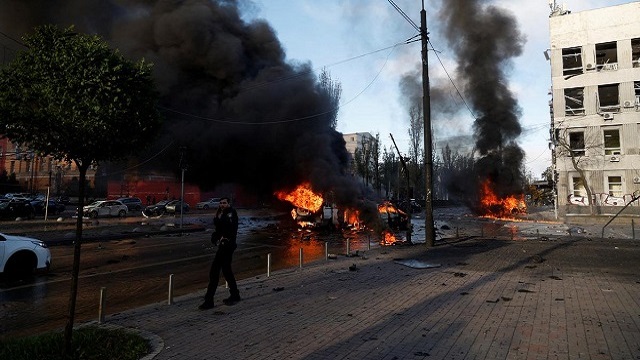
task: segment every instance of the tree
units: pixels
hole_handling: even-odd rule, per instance
[[[595,210],[593,192],[590,182],[587,176],[586,168],[595,161],[593,157],[587,156],[591,149],[603,147],[598,141],[594,135],[588,136],[589,132],[583,131],[570,131],[566,128],[562,129],[556,129],[554,141],[555,141],[557,156],[569,156],[572,166],[578,174],[579,178],[579,183],[575,184],[585,189],[587,196],[590,214],[594,216]],[[586,135],[589,138],[585,139]]]
[[[331,126],[334,130],[337,125],[337,120],[340,103],[340,99],[342,94],[342,88],[341,83],[332,79],[329,72],[324,67],[320,73],[319,80],[320,86],[326,91],[329,97],[330,104],[330,110],[329,114],[331,118]]]
[[[86,173],[90,165],[123,158],[149,143],[161,124],[159,115],[155,106],[158,98],[151,75],[151,66],[142,60],[136,63],[127,60],[116,50],[112,50],[100,37],[76,33],[73,28],[62,29],[48,25],[36,29],[34,34],[27,36],[23,39],[29,49],[18,54],[12,62],[0,70],[0,133],[17,143],[21,144],[43,155],[52,155],[55,159],[75,162],[79,171],[79,200],[68,320],[65,330],[65,353],[70,354],[76,302],[82,238],[82,222],[85,191]]]

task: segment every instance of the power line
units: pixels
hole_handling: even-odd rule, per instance
[[[260,122],[250,122],[236,121],[230,118],[213,118],[180,111],[175,109],[159,106],[159,109],[200,120],[237,125],[270,125],[294,122],[307,120],[325,115],[330,114],[349,104],[354,101],[368,89],[377,79],[385,67],[389,59],[395,48],[401,45],[405,45],[414,41],[411,38],[405,41],[397,43],[391,46],[376,50],[331,64],[323,67],[329,67],[341,64],[383,51],[390,50],[383,65],[370,82],[357,94],[349,100],[340,104],[334,108],[323,112],[295,118]],[[307,74],[312,71],[307,71],[302,74],[298,74],[282,78],[241,89],[243,91],[247,91],[295,78]]]
[[[392,0],[388,0],[388,1],[395,9],[413,28],[420,33],[420,28],[404,11]]]

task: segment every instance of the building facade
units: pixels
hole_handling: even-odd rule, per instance
[[[558,214],[566,215],[587,213],[586,208],[594,208],[596,214],[614,214],[630,201],[635,210],[630,208],[630,213],[638,213],[640,202],[632,201],[640,192],[640,2],[574,13],[563,11],[552,12],[550,19],[550,56],[552,81],[551,124],[551,135],[553,147],[553,165],[556,172],[556,183]]]
[[[51,156],[40,156],[32,150],[13,143],[8,139],[3,138],[0,142],[0,172],[5,172],[8,176],[13,174],[18,182],[23,192],[36,193],[46,193],[48,188],[51,194],[55,195],[66,194],[70,181],[79,179],[79,172],[74,163],[54,160]],[[91,168],[86,174],[87,180],[92,187],[95,180],[95,169]]]

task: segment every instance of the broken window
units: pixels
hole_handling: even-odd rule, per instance
[[[620,106],[619,103],[619,84],[610,84],[606,85],[598,85],[598,100],[599,110],[603,112],[612,111],[619,111]]]
[[[596,58],[596,67],[598,71],[603,70],[617,70],[617,42],[611,42],[607,43],[595,44]]]
[[[577,75],[583,73],[582,60],[582,47],[576,47],[574,48],[568,48],[562,49],[563,69],[563,75]]]
[[[635,67],[640,67],[640,38],[636,38],[631,40],[632,54],[632,65],[635,69]]]
[[[572,192],[574,196],[582,196],[586,196],[586,191],[581,177],[572,177],[572,184],[573,190]]]
[[[620,134],[619,129],[607,129],[603,130],[604,142],[604,147],[605,155],[620,155],[621,153],[620,138]]]
[[[622,198],[623,196],[622,181],[622,177],[620,176],[608,176],[608,186],[609,194],[610,196]]]
[[[574,157],[575,156],[584,156],[585,154],[584,132],[580,131],[581,132],[573,132],[569,133],[569,146]]]
[[[585,111],[583,103],[584,97],[584,88],[572,88],[568,89],[564,89],[565,105],[565,115],[568,116],[584,115]]]

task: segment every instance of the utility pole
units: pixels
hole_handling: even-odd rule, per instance
[[[185,171],[187,167],[185,156],[186,148],[185,146],[181,146],[180,149],[180,163],[179,163],[181,171],[181,195],[179,204],[180,208],[180,230],[182,231],[183,227],[184,211],[185,198],[184,200],[184,185]]]
[[[435,238],[432,196],[433,183],[432,178],[433,164],[431,122],[430,95],[430,90],[428,68],[428,36],[426,18],[426,13],[423,0],[421,13],[421,25],[420,29],[422,44],[422,69],[423,91],[423,106],[424,128],[424,139],[425,157],[424,156],[425,175],[425,242],[428,247],[433,247]]]

